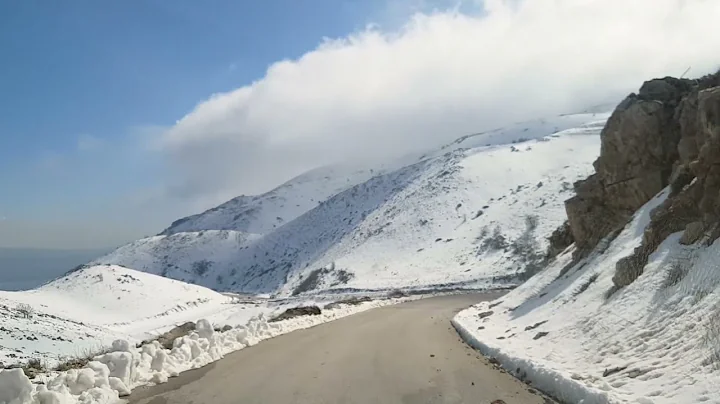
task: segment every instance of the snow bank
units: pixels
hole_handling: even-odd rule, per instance
[[[204,318],[218,324],[243,325],[253,316],[275,310],[272,306],[286,303],[269,304],[266,300],[224,295],[206,288],[118,266],[94,266],[80,269],[34,290],[11,292],[0,291],[0,362],[7,364],[27,361],[31,359],[40,359],[51,368],[67,357],[83,357],[110,346],[114,340],[123,339],[136,343],[160,334],[179,324]],[[20,307],[30,307],[30,312],[22,313]]]
[[[33,384],[20,369],[0,370],[0,404],[98,404],[115,402],[120,397],[130,394],[131,390],[139,386],[162,383],[184,371],[201,367],[218,360],[227,354],[270,338],[296,330],[307,328],[366,310],[409,300],[405,298],[372,301],[357,305],[344,305],[335,309],[323,311],[320,315],[300,317],[279,322],[269,322],[264,313],[252,318],[246,325],[237,327],[225,332],[216,332],[208,320],[197,321],[195,331],[174,341],[172,349],[164,349],[157,340],[135,348],[128,340],[115,340],[109,353],[95,357],[84,369],[74,369],[64,372],[55,372],[37,376],[44,384]]]
[[[606,240],[591,256],[565,271],[571,260],[571,250],[561,254],[553,265],[510,293],[493,302],[484,302],[459,313],[452,323],[469,343],[487,355],[496,358],[500,364],[521,379],[567,403],[594,404],[623,403],[658,404],[720,403],[720,366],[711,358],[719,352],[720,336],[707,333],[714,321],[720,320],[720,295],[717,290],[720,280],[720,240],[710,247],[683,246],[678,243],[680,233],[669,236],[651,257],[642,275],[632,284],[612,294],[611,290],[615,264],[619,259],[630,254],[639,243],[649,220],[649,212],[667,196],[665,190],[640,210],[615,240]]]

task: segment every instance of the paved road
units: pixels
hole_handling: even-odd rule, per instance
[[[312,328],[283,335],[231,354],[222,360],[198,370],[186,372],[162,385],[137,390],[129,397],[130,403],[155,404],[177,403],[190,404],[327,404],[460,403],[489,404],[496,400],[511,404],[541,404],[550,402],[531,392],[527,386],[508,375],[495,370],[483,357],[463,343],[448,320],[460,310],[491,296],[475,294],[437,297],[372,310]]]

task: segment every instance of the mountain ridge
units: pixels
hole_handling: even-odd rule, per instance
[[[554,117],[515,124],[503,129],[462,137],[435,150],[374,169],[366,168],[328,167],[303,174],[263,195],[238,197],[200,214],[181,219],[157,236],[139,240],[121,247],[90,264],[116,264],[220,290],[256,293],[300,294],[343,289],[411,288],[432,285],[468,285],[472,287],[489,287],[494,279],[507,281],[523,270],[511,258],[495,251],[476,254],[478,233],[493,233],[495,227],[507,227],[496,236],[508,239],[502,249],[510,251],[512,242],[523,235],[526,227],[519,207],[498,208],[481,218],[484,204],[470,207],[480,197],[502,204],[505,198],[549,212],[532,234],[533,256],[540,256],[547,243],[545,239],[562,223],[556,221],[563,203],[557,196],[571,188],[570,184],[588,173],[598,145],[593,136],[598,134],[607,115],[590,113]],[[486,253],[503,270],[497,271],[478,263]],[[579,148],[580,152],[559,157],[553,147]],[[541,176],[521,166],[534,158]],[[493,173],[497,180],[483,181],[482,170]],[[293,195],[301,195],[303,202],[293,205]],[[443,239],[444,248],[435,247],[436,239]],[[416,257],[422,257],[427,263],[416,262]],[[562,172],[567,170],[570,177],[564,179]],[[435,272],[428,265],[441,267]],[[528,191],[537,186],[536,195]],[[278,211],[291,212],[282,217]]]

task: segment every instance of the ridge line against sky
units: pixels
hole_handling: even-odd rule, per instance
[[[367,162],[435,146],[466,134],[526,119],[576,111],[585,106],[614,102],[652,76],[679,75],[691,65],[691,77],[709,73],[720,64],[714,53],[720,46],[720,36],[712,28],[720,16],[720,2],[701,0],[625,0],[347,1],[318,0],[311,9],[286,0],[247,4],[229,1],[214,2],[212,7],[188,0],[169,3],[157,0],[140,5],[127,3],[77,3],[12,2],[0,4],[0,46],[8,50],[0,75],[3,90],[0,102],[10,118],[0,124],[4,147],[0,151],[0,188],[7,190],[0,204],[0,246],[91,248],[110,246],[159,231],[176,218],[200,211],[238,195],[263,192],[310,168],[350,160]]]

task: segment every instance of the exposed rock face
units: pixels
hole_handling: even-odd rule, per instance
[[[685,228],[684,232],[679,242],[684,245],[690,245],[695,243],[703,236],[704,230],[704,225],[701,221],[697,221],[688,224]]]
[[[678,158],[678,143],[680,139],[680,127],[675,122],[675,111],[685,95],[692,90],[692,81],[669,78],[650,80],[643,84],[638,95],[632,93],[618,105],[601,133],[601,155],[594,163],[596,174],[575,184],[576,196],[565,202],[570,226],[580,254],[586,254],[606,235],[617,228],[623,226],[636,210],[666,186],[672,173],[673,164]]]
[[[562,225],[555,230],[548,239],[549,244],[546,255],[546,259],[550,259],[553,258],[573,244],[574,240],[568,221],[565,221]]]
[[[575,184],[576,196],[565,202],[570,228],[578,248],[576,258],[584,256],[595,247],[600,239],[626,224],[634,212],[667,186],[671,186],[669,198],[651,213],[651,222],[643,236],[643,242],[632,255],[619,261],[613,281],[619,288],[632,282],[641,274],[649,256],[666,237],[675,232],[685,231],[682,242],[693,243],[702,238],[706,230],[716,228],[720,215],[720,86],[720,72],[696,80],[685,80],[670,78],[652,80],[643,84],[638,95],[632,94],[619,104],[601,133],[601,154],[594,164],[596,173]]]

